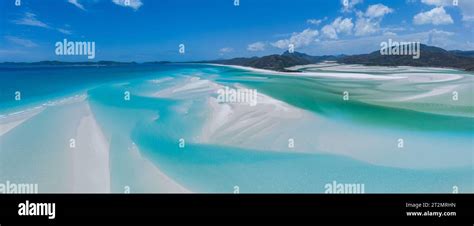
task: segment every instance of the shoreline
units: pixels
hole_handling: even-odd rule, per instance
[[[276,75],[287,76],[291,76],[314,77],[319,77],[347,79],[373,80],[389,80],[400,79],[404,79],[407,77],[387,76],[382,76],[366,74],[356,73],[336,73],[330,74],[322,72],[283,72],[270,70],[266,69],[262,69],[244,66],[234,65],[216,64],[212,64],[206,63],[206,65],[216,66],[223,67],[228,67],[238,69],[245,70],[258,73],[264,73]]]
[[[350,71],[346,72],[343,70],[348,70],[352,67],[366,67],[362,65],[352,64],[345,64],[333,63],[328,67],[339,67],[337,72],[329,71],[320,71],[282,72],[237,65],[211,64],[206,64],[208,65],[220,67],[227,67],[259,73],[284,76],[296,76],[305,77],[324,78],[347,79],[378,81],[400,81],[404,82],[408,80],[408,83],[434,83],[448,82],[462,79],[466,77],[456,73],[446,73],[441,76],[437,73],[430,72],[429,70],[445,70],[448,72],[452,71],[456,72],[460,70],[452,69],[447,69],[427,67],[397,66],[399,68],[406,70],[402,72],[391,71],[386,71],[384,75],[373,75],[365,72],[371,72],[369,71],[365,71],[358,73],[352,72]],[[290,68],[309,68],[319,66],[325,66],[322,62],[321,64],[298,65]],[[373,66],[376,72],[386,67],[381,66]],[[470,72],[460,71],[464,73],[468,74]],[[367,70],[367,67],[360,70]],[[395,69],[394,67],[389,69]],[[356,68],[351,70],[356,70]]]

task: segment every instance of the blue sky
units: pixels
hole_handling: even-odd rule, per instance
[[[129,4],[124,0],[22,0],[19,6],[14,5],[16,0],[2,0],[0,4],[0,61],[36,61],[43,60],[88,61],[86,56],[55,56],[55,43],[66,39],[70,41],[94,41],[96,46],[96,60],[141,61],[168,60],[175,61],[217,59],[245,56],[259,56],[276,53],[283,53],[291,43],[295,46],[295,50],[313,55],[366,53],[380,48],[380,42],[390,39],[397,41],[416,41],[449,49],[474,50],[474,0],[458,0],[457,6],[450,0],[346,0],[279,0],[241,0],[236,7],[233,0],[130,0]],[[185,44],[185,54],[179,54],[179,44]]]

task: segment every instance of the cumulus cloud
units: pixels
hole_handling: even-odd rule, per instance
[[[132,9],[137,10],[144,4],[140,1],[142,0],[112,0],[113,3],[120,6],[134,8]]]
[[[413,21],[413,23],[417,25],[430,24],[436,25],[451,24],[453,23],[453,20],[449,14],[447,14],[443,7],[437,7],[429,11],[420,13],[414,16]]]
[[[355,36],[363,36],[370,35],[376,33],[380,31],[380,24],[384,16],[394,11],[390,8],[382,4],[376,4],[374,5],[370,5],[367,9],[365,13],[359,12],[358,17],[355,24],[354,30]]]
[[[308,28],[299,33],[293,33],[289,39],[285,39],[279,40],[276,42],[272,43],[272,46],[274,46],[281,49],[287,49],[291,43],[292,44],[293,44],[295,48],[307,46],[313,42],[318,34],[318,30],[313,30]]]
[[[79,3],[79,0],[69,0],[67,1],[80,9],[84,10],[85,12],[85,9],[82,4]]]
[[[335,28],[330,25],[325,25],[321,30],[323,36],[330,39],[336,39],[338,38],[337,33]]]
[[[365,16],[371,18],[375,18],[382,17],[385,15],[393,12],[393,9],[390,8],[382,4],[377,4],[375,5],[370,5],[367,9],[365,13]]]
[[[265,43],[261,42],[254,42],[256,43],[252,43],[248,45],[247,50],[250,51],[264,51],[265,49]]]
[[[36,47],[37,45],[37,44],[30,40],[17,37],[13,36],[5,36],[5,39],[12,43],[26,47]]]
[[[379,21],[375,20],[376,21],[369,19],[371,18],[359,17],[356,22],[355,27],[355,35],[358,36],[364,36],[376,33],[379,31],[380,27]]]
[[[349,12],[353,10],[356,5],[361,3],[364,1],[362,0],[340,0],[340,1],[342,5],[342,10],[340,11],[345,12]]]
[[[457,7],[461,10],[462,18],[463,21],[474,21],[474,1],[470,0],[458,0],[458,5],[456,6],[453,4],[453,0],[422,0],[421,2],[427,5],[432,5],[438,7],[443,6],[441,7]]]
[[[339,33],[343,33],[350,34],[353,27],[352,18],[347,18],[343,19],[340,17],[339,17],[334,21],[333,21],[332,25],[336,30]]]
[[[352,22],[352,18],[347,18],[343,19],[342,17],[338,17],[330,24],[324,26],[321,30],[322,34],[326,37],[332,39],[337,39],[338,37],[337,33],[341,33],[350,34],[354,25]]]
[[[397,34],[394,36],[387,36],[389,35],[394,35],[390,33],[385,34],[381,32],[376,35],[367,36],[363,36],[355,38],[345,39],[323,39],[305,48],[304,52],[308,54],[317,55],[357,54],[363,54],[380,49],[380,43],[386,41],[390,38],[399,42],[419,42],[425,44],[436,46],[450,50],[456,49],[465,50],[474,49],[474,42],[466,39],[457,33],[444,30],[438,28],[437,30],[419,32],[409,33],[405,32]],[[380,31],[384,31],[385,28],[381,28]]]

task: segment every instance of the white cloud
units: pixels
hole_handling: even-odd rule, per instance
[[[387,31],[382,34],[385,36],[396,36],[397,34],[393,32],[389,31]]]
[[[474,21],[474,1],[470,0],[467,0],[463,1],[459,1],[459,7],[461,10],[463,16],[462,20],[465,21]]]
[[[72,33],[70,30],[60,28],[56,28],[49,25],[43,22],[36,18],[36,14],[30,12],[26,12],[22,19],[11,21],[14,23],[19,25],[23,25],[39,27],[48,29],[55,30],[64,34],[66,34],[68,35]]]
[[[314,43],[304,49],[304,52],[311,55],[357,54],[361,54],[379,50],[381,42],[386,41],[390,38],[399,42],[419,42],[425,44],[437,46],[450,50],[454,49],[467,50],[474,49],[474,41],[467,41],[463,35],[453,32],[438,29],[434,30],[421,32],[409,33],[404,32],[395,36],[388,36],[381,33],[376,35],[355,37],[348,39],[339,39],[335,40],[331,39],[322,40]],[[381,28],[380,31],[385,30]]]
[[[308,18],[307,23],[311,24],[318,25],[323,21],[320,19],[309,19]]]
[[[436,25],[451,24],[453,23],[453,20],[449,14],[447,14],[443,7],[436,7],[429,11],[420,13],[414,16],[413,21],[413,23],[417,25],[430,24]]]
[[[343,33],[350,34],[353,27],[352,18],[348,18],[342,19],[340,16],[333,21],[332,25],[338,33]]]
[[[16,20],[12,21],[16,24],[21,25],[33,26],[47,28],[51,28],[47,24],[37,19],[35,14],[34,13],[26,12],[23,18]]]
[[[428,5],[441,6],[446,6],[453,5],[453,0],[421,0],[421,2]]]
[[[265,49],[265,43],[261,42],[254,42],[256,43],[252,43],[248,45],[247,50],[252,51],[264,51]]]
[[[324,40],[317,42],[308,49],[307,48],[306,53],[318,55],[345,54],[357,54],[368,53],[380,49],[380,42],[386,41],[390,38],[400,42],[421,42],[422,44],[426,44],[436,46],[447,49],[458,49],[465,50],[474,49],[472,43],[467,42],[462,36],[456,33],[447,31],[433,29],[435,30],[405,34],[398,34],[395,36],[386,36],[394,34],[383,34],[370,36],[366,36],[350,39]]]
[[[359,4],[363,2],[363,0],[340,0],[340,1],[342,5],[342,12],[348,12],[352,11],[355,6],[355,5]]]
[[[385,15],[393,12],[394,10],[382,4],[376,4],[374,5],[370,5],[367,9],[365,13],[361,12],[356,13],[358,17],[354,28],[356,36],[364,36],[373,34],[377,33],[381,30],[380,28],[380,24],[382,20]]]
[[[144,4],[140,1],[142,0],[112,0],[112,2],[120,6],[126,7],[130,7],[134,9],[135,10],[137,10]]]
[[[429,32],[432,34],[439,35],[450,36],[455,35],[455,33],[442,30],[433,29]]]
[[[376,4],[374,5],[370,5],[367,9],[365,13],[365,16],[371,18],[375,18],[382,17],[385,15],[393,12],[393,9],[390,8],[382,4]]]
[[[286,40],[279,40],[273,43],[270,44],[273,46],[281,49],[285,49],[288,48],[290,43],[289,40],[285,39]]]
[[[376,33],[379,31],[380,27],[379,22],[381,21],[377,20],[371,20],[370,18],[360,17],[359,17],[356,22],[355,27],[355,35],[358,36],[364,36]]]
[[[459,40],[456,40],[455,35],[455,33],[441,30],[434,29],[427,32],[426,31],[427,35],[425,42],[426,44],[436,46],[443,48],[456,48],[456,46],[460,46]]]
[[[57,28],[57,31],[61,32],[61,33],[69,35],[73,33],[69,30],[60,28]]]
[[[463,21],[474,21],[474,1],[472,0],[458,0],[458,7],[453,4],[454,0],[422,0],[421,2],[427,5],[432,5],[438,7],[442,6],[445,7],[457,7],[461,10],[462,18]]]
[[[222,55],[223,55],[227,53],[233,52],[233,48],[229,47],[226,47],[222,48],[219,50],[221,56]]]
[[[337,33],[341,33],[350,34],[354,25],[352,22],[352,18],[347,18],[343,19],[342,17],[338,17],[330,24],[324,26],[321,30],[322,34],[327,38],[332,39],[337,39],[338,37]]]
[[[308,28],[299,33],[293,33],[289,39],[283,39],[273,43],[271,44],[274,46],[281,49],[287,49],[291,43],[292,44],[293,44],[295,48],[307,46],[313,42],[318,34],[318,32],[319,31]]]
[[[79,0],[69,0],[67,1],[80,9],[84,10],[85,12],[85,9],[82,4],[79,3]]]
[[[37,44],[30,40],[16,37],[14,36],[5,36],[5,37],[9,42],[26,47],[33,47],[37,46]]]
[[[322,33],[324,37],[331,39],[336,39],[338,38],[337,33],[335,28],[330,25],[325,25],[321,30]]]

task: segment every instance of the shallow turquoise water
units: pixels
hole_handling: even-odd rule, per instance
[[[348,87],[356,87],[360,90],[375,90],[380,81],[354,83],[354,81],[336,81],[329,79],[282,77],[252,73],[223,67],[188,65],[173,65],[173,66],[138,69],[128,75],[130,68],[65,70],[53,69],[54,73],[63,76],[72,72],[78,81],[72,82],[61,77],[57,83],[30,77],[30,72],[14,71],[32,83],[21,87],[35,95],[20,105],[10,101],[10,95],[2,95],[3,112],[9,112],[53,98],[60,98],[85,89],[94,116],[110,143],[110,155],[112,192],[121,192],[124,185],[132,185],[137,192],[148,190],[132,183],[135,174],[128,164],[126,153],[131,144],[135,144],[142,155],[158,167],[168,176],[189,190],[199,192],[233,192],[234,186],[239,186],[241,192],[324,192],[324,185],[336,181],[340,183],[363,183],[367,193],[390,192],[433,192],[450,193],[453,186],[460,186],[460,192],[473,192],[473,163],[456,167],[444,167],[425,169],[415,169],[381,166],[335,154],[320,154],[317,149],[315,153],[279,152],[213,144],[200,144],[196,138],[209,114],[205,99],[199,98],[182,99],[152,97],[151,93],[177,84],[188,76],[211,80],[224,85],[238,83],[257,89],[262,93],[336,123],[342,123],[374,133],[374,139],[381,135],[379,129],[390,132],[394,131],[415,136],[423,140],[443,140],[452,137],[452,143],[446,143],[432,149],[433,156],[447,145],[452,145],[453,154],[457,153],[468,159],[473,159],[474,148],[473,144],[474,122],[472,117],[451,116],[373,105],[362,101],[344,102],[340,99],[340,93]],[[0,179],[13,175],[17,177],[40,168],[44,169],[43,180],[54,170],[38,160],[29,168],[18,173],[14,162],[26,157],[30,151],[62,150],[54,141],[56,132],[47,129],[60,127],[61,121],[75,116],[67,112],[67,118],[59,113],[60,109],[73,108],[66,105],[48,109],[24,124],[1,137],[1,168],[9,170],[0,171]],[[52,83],[65,89],[57,90],[52,85],[45,91],[38,82]],[[153,84],[150,80],[171,77],[169,81]],[[123,101],[124,91],[131,91],[131,101]],[[180,138],[186,139],[186,147],[182,149],[177,146]],[[185,105],[189,114],[180,113],[175,109]],[[350,142],[335,136],[331,142]],[[2,87],[14,78],[3,77]],[[324,133],[320,128],[314,127],[314,133]],[[96,77],[81,80],[85,74]],[[21,142],[21,154],[15,155]],[[67,140],[68,134],[61,134]],[[49,69],[41,69],[47,74]],[[24,143],[24,138],[32,141]],[[2,71],[3,75],[12,72]],[[63,167],[59,164],[50,167]],[[40,129],[47,133],[38,133]],[[324,128],[329,130],[338,128]],[[61,161],[59,156],[56,161]]]

